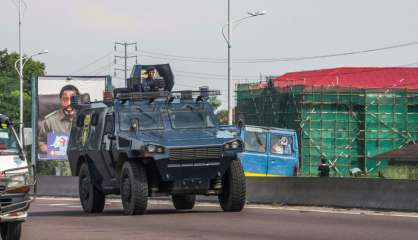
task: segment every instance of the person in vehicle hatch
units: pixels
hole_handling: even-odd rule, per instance
[[[71,85],[65,85],[61,90],[59,95],[60,101],[60,108],[57,110],[47,114],[41,124],[38,135],[38,145],[40,153],[47,153],[48,147],[47,143],[47,139],[48,133],[64,133],[69,134],[71,129],[71,125],[75,114],[74,110],[71,106],[71,96],[79,96],[79,90],[75,86]]]
[[[157,86],[156,82],[157,76],[157,72],[156,68],[152,67],[147,70],[147,78],[143,79],[142,86],[142,90],[145,92],[149,92],[157,90]]]

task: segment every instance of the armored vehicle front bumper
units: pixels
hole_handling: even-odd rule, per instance
[[[176,194],[184,193],[207,194],[211,187],[211,185],[215,179],[220,179],[224,174],[230,164],[231,161],[236,158],[237,151],[224,151],[222,146],[195,146],[191,147],[178,147],[168,148],[166,154],[157,154],[153,156],[155,162],[159,170],[162,182],[169,182],[172,184],[171,193]]]

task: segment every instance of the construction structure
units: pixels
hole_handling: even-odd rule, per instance
[[[418,139],[418,68],[338,68],[331,69],[290,73],[271,79],[266,82],[247,84],[238,84],[237,89],[237,99],[236,118],[248,124],[295,129],[298,133],[300,149],[300,170],[299,175],[308,176],[316,176],[318,172],[318,166],[321,157],[325,157],[333,168],[334,176],[347,176],[359,171],[370,176],[382,175],[391,160],[375,161],[374,156],[415,143]]]

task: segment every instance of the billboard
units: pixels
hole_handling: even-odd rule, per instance
[[[71,97],[77,95],[84,102],[102,101],[103,93],[106,89],[111,89],[110,77],[106,76],[44,76],[36,78],[35,83],[36,95],[35,99],[36,103],[36,116],[34,124],[36,136],[34,140],[36,144],[37,160],[68,160],[66,154],[72,122],[76,120],[75,111],[71,106]]]

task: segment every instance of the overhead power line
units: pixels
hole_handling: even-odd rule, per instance
[[[86,75],[94,75],[100,73],[106,73],[104,74],[110,75],[110,73],[112,64],[111,62],[104,65],[103,65],[87,73]]]
[[[109,51],[111,52],[107,52],[105,55],[101,56],[98,58],[82,66],[71,73],[70,75],[75,75],[86,69],[100,61],[104,59],[113,53],[113,51]]]
[[[192,72],[188,71],[176,70],[175,72],[183,73],[187,74],[200,75],[207,76],[222,77],[226,78],[226,75],[222,74],[207,73],[201,72]],[[251,78],[258,78],[259,76],[242,75],[233,75],[233,77]]]
[[[361,50],[351,51],[328,54],[307,56],[293,57],[285,57],[263,58],[251,58],[233,59],[233,63],[259,63],[280,62],[293,61],[312,60],[317,59],[337,57],[351,55],[363,54],[394,49],[408,47],[418,45],[418,41],[414,41],[410,42],[404,43],[399,44],[376,48]],[[178,55],[149,51],[141,50],[141,55],[145,57],[151,58],[168,60],[184,62],[209,63],[214,63],[220,64],[228,62],[226,58],[195,57]]]

